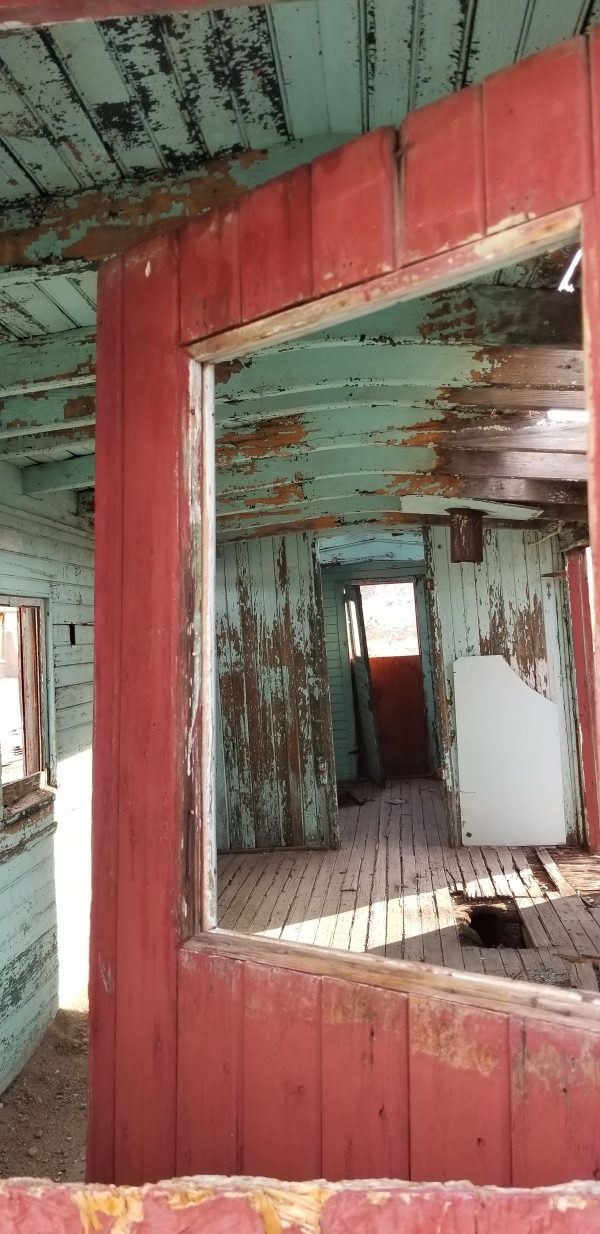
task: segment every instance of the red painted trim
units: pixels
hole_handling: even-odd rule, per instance
[[[223,9],[277,3],[279,0],[0,0],[0,28],[48,26],[80,20],[98,21],[129,16],[158,15],[184,11]]]
[[[94,623],[95,629],[92,872],[93,889],[90,940],[89,1085],[89,1127],[87,1165],[88,1177],[103,1183],[114,1179],[115,1051],[118,836],[121,662],[122,552],[123,380],[123,260],[117,259],[100,270],[98,293],[98,334],[96,412],[96,457],[98,470],[96,492]]]
[[[585,549],[581,548],[567,553],[567,582],[572,625],[572,637],[581,746],[581,755],[587,823],[587,838],[591,851],[600,851],[600,819],[598,795],[597,750],[595,715],[594,660],[591,611]]]

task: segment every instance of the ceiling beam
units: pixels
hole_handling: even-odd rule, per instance
[[[22,470],[22,487],[24,495],[39,495],[43,493],[76,490],[80,488],[88,488],[94,484],[95,474],[95,456],[74,457],[62,462],[35,464]]]
[[[0,0],[0,29],[13,30],[23,27],[50,26],[66,22],[79,21],[99,21],[129,16],[162,15],[184,11],[204,11],[289,2],[289,0]],[[301,4],[308,0],[300,0]]]
[[[0,239],[0,267],[47,267],[53,263],[79,261],[94,264],[120,253],[156,233],[174,228],[216,206],[235,202],[244,192],[299,166],[346,142],[352,134],[334,134],[275,146],[268,150],[243,151],[237,154],[205,162],[199,171],[176,178],[134,180],[69,196],[35,200],[3,211]]]

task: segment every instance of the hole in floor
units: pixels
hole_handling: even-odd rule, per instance
[[[530,944],[517,908],[513,902],[509,900],[493,902],[472,901],[457,908],[457,915],[460,938],[464,943],[485,948],[495,948],[502,947],[522,949],[528,949]]]

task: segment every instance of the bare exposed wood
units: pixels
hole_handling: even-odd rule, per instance
[[[451,450],[444,449],[438,452],[440,470],[447,474],[471,477],[507,477],[538,480],[556,480],[568,482],[586,482],[588,473],[587,460],[584,454],[555,453],[511,450],[490,452],[455,448]]]
[[[448,429],[446,435],[448,447],[494,452],[507,449],[512,450],[555,453],[582,454],[587,453],[587,425],[577,426],[569,424],[553,424],[537,413],[521,411],[517,413],[501,415],[493,413],[476,420],[467,418]],[[428,432],[424,428],[423,437]]]

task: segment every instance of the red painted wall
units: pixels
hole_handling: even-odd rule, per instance
[[[589,404],[592,415],[592,533],[596,544],[599,510],[595,437],[600,404],[600,237],[592,174],[600,159],[589,116],[599,115],[600,31],[569,41],[409,116],[400,129],[374,132],[249,195],[240,206],[219,210],[108,265],[101,278],[97,418],[97,542],[93,917],[91,956],[91,1102],[89,1176],[135,1183],[190,1171],[254,1172],[292,1178],[403,1174],[416,1180],[457,1178],[524,1186],[597,1176],[600,1169],[600,998],[584,992],[548,990],[481,976],[273,945],[210,935],[190,945],[199,915],[193,894],[203,856],[198,753],[202,719],[196,693],[199,526],[197,441],[203,411],[188,383],[189,354],[208,359],[246,354],[274,334],[260,314],[288,312],[276,327],[300,333],[365,305],[418,295],[570,236],[584,213]],[[478,1229],[510,1229],[532,1216],[517,1194],[498,1212],[488,1205]],[[388,1210],[355,1200],[342,1198],[347,1222],[378,1230]],[[586,1206],[560,1211],[569,1234],[590,1228]],[[549,1200],[538,1228],[559,1219]],[[408,1229],[418,1209],[403,1205],[401,1225]]]

